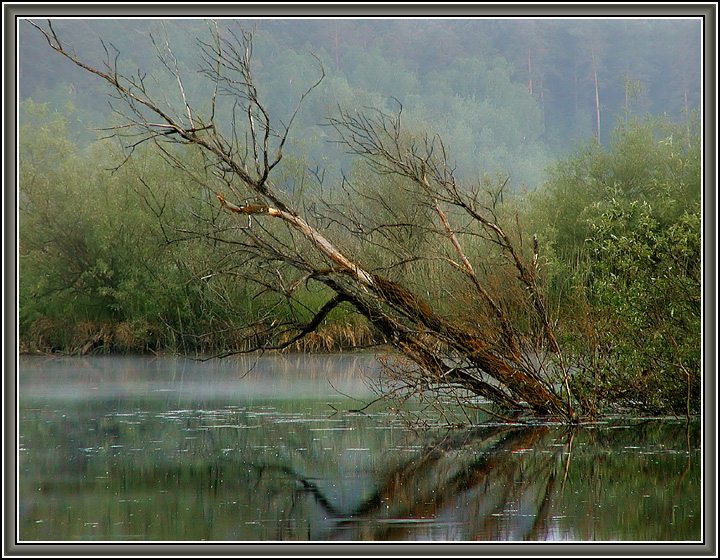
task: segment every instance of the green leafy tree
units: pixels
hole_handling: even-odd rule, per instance
[[[618,126],[608,149],[594,142],[554,168],[549,182],[531,198],[533,225],[540,234],[549,264],[549,280],[553,300],[563,313],[568,335],[582,365],[576,378],[578,392],[592,398],[596,407],[641,407],[652,413],[695,412],[699,407],[700,359],[700,273],[701,251],[700,222],[700,153],[697,120],[679,124],[657,119],[637,120]]]
[[[641,403],[643,408],[652,413],[665,413],[669,411],[693,413],[699,412],[700,380],[701,266],[700,204],[688,209],[672,223],[664,223],[649,202],[612,199],[592,222],[592,234],[588,242],[588,262],[589,292],[593,309],[598,313],[596,330],[605,354],[595,380],[604,388],[604,398],[614,404]]]

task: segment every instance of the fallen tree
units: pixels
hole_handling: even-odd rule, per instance
[[[300,285],[320,284],[328,295],[309,320],[277,322],[270,313],[247,326],[275,332],[277,343],[258,342],[245,350],[284,349],[315,330],[330,313],[342,305],[361,315],[402,356],[388,364],[389,392],[396,396],[431,395],[436,401],[449,398],[467,406],[478,406],[478,397],[496,405],[493,414],[525,413],[574,423],[582,416],[571,394],[569,376],[541,285],[538,242],[524,239],[518,225],[511,230],[503,224],[502,196],[505,183],[462,185],[456,177],[442,139],[428,134],[412,134],[404,128],[401,106],[397,112],[340,110],[328,122],[340,143],[361,159],[396,192],[369,189],[347,178],[335,186],[332,198],[304,199],[287,193],[274,183],[292,125],[304,99],[320,84],[325,75],[320,64],[317,80],[305,90],[286,124],[277,125],[259,96],[252,74],[252,34],[210,27],[209,39],[197,41],[211,91],[202,111],[189,98],[175,55],[167,42],[153,40],[159,62],[177,86],[175,105],[141,73],[120,72],[117,53],[96,66],[81,59],[48,22],[46,26],[35,25],[53,50],[110,85],[116,111],[125,120],[108,131],[123,141],[130,156],[139,145],[151,143],[169,164],[187,171],[226,214],[211,213],[196,234],[226,245],[248,262],[257,263],[250,273],[237,273],[239,281],[257,286],[256,295],[272,293],[291,306]],[[412,252],[397,242],[398,233],[423,235],[423,247]],[[413,269],[434,277],[431,290],[412,280]],[[415,210],[412,222],[390,199],[390,194]],[[201,167],[187,163],[185,154],[192,153],[202,160]],[[368,257],[367,247],[384,256],[379,260]]]

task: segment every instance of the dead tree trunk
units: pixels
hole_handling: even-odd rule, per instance
[[[601,138],[601,110],[599,92],[599,85],[597,63],[594,48],[592,51],[592,66],[594,90],[594,94],[596,125],[596,138],[599,144]]]
[[[525,263],[521,237],[514,241],[499,222],[497,192],[486,204],[478,187],[461,187],[452,173],[442,140],[425,135],[414,139],[402,129],[400,116],[381,113],[362,114],[343,112],[329,121],[342,143],[380,173],[398,177],[417,188],[417,204],[427,209],[428,221],[422,226],[438,247],[435,255],[414,255],[415,259],[439,264],[454,274],[460,272],[479,310],[489,310],[488,317],[478,317],[481,328],[469,326],[467,318],[441,312],[438,303],[363,263],[363,253],[349,253],[330,238],[332,231],[322,227],[329,215],[314,215],[291,203],[271,182],[271,175],[282,158],[290,127],[303,99],[319,84],[325,73],[303,93],[287,124],[277,132],[256,91],[251,70],[252,36],[244,31],[221,33],[217,26],[211,27],[209,40],[197,43],[207,64],[203,72],[215,89],[203,115],[188,98],[171,47],[154,42],[160,62],[173,77],[182,100],[181,107],[169,107],[162,92],[153,93],[141,74],[123,75],[109,56],[102,66],[85,63],[61,41],[50,22],[46,27],[37,26],[54,50],[110,85],[116,98],[125,103],[127,122],[111,130],[122,139],[131,131],[130,152],[145,141],[153,144],[172,165],[185,168],[215,195],[221,207],[241,220],[253,219],[258,226],[225,228],[236,237],[222,240],[239,245],[260,261],[278,263],[302,276],[289,288],[267,281],[264,287],[290,299],[297,284],[312,282],[325,286],[333,295],[308,323],[281,326],[294,335],[272,348],[284,347],[313,330],[331,310],[342,304],[353,306],[393,347],[416,364],[418,375],[407,383],[407,388],[451,390],[469,397],[483,397],[505,409],[524,410],[569,421],[576,419],[559,349],[538,280],[537,252],[532,265]],[[514,271],[509,280],[515,287],[516,298],[492,292],[492,265],[479,275],[467,252],[479,243],[494,248],[505,267]],[[364,214],[362,197],[342,213],[345,230],[355,232],[359,246],[370,239],[363,224],[353,224],[354,216]],[[184,161],[180,147],[200,149],[213,177],[203,178]],[[229,120],[220,121],[218,93],[235,98]],[[521,308],[528,328],[518,326],[510,316],[510,309]],[[388,231],[403,224],[382,223],[372,231]],[[235,126],[229,135],[220,131],[229,121]]]

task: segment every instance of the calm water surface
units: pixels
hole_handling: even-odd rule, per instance
[[[403,417],[375,405],[363,413],[353,411],[375,398],[367,383],[378,367],[370,356],[288,356],[201,362],[171,358],[108,357],[51,359],[24,356],[20,362],[20,537],[22,541],[100,540],[226,541],[335,540],[496,540],[698,541],[701,526],[699,424],[687,429],[683,421],[612,421],[570,431],[556,426],[518,427],[489,425],[469,431],[417,430]]]

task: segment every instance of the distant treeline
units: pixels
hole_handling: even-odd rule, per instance
[[[461,174],[468,177],[509,173],[512,186],[534,188],[545,178],[544,170],[556,158],[567,154],[577,142],[595,136],[606,146],[615,125],[633,114],[667,115],[676,119],[700,106],[700,20],[685,19],[536,20],[505,19],[279,20],[219,20],[218,26],[255,28],[256,79],[271,114],[288,119],[300,95],[318,76],[321,63],[327,78],[305,105],[294,127],[292,150],[337,172],[349,162],[328,140],[327,130],[322,126],[337,107],[397,108],[394,97],[403,105],[407,123],[439,133],[449,145]],[[167,42],[179,64],[189,94],[196,102],[208,96],[199,71],[198,37],[207,37],[209,22],[200,20],[70,20],[55,21],[56,30],[94,63],[105,59],[127,72],[158,65],[146,59]],[[49,55],[44,38],[23,21],[20,26],[20,98],[49,103],[56,110],[72,112],[71,131],[87,142],[95,138],[89,128],[107,125],[109,116],[107,93],[100,82],[64,61]],[[146,77],[147,84],[171,92],[176,91],[173,77],[156,71]]]

